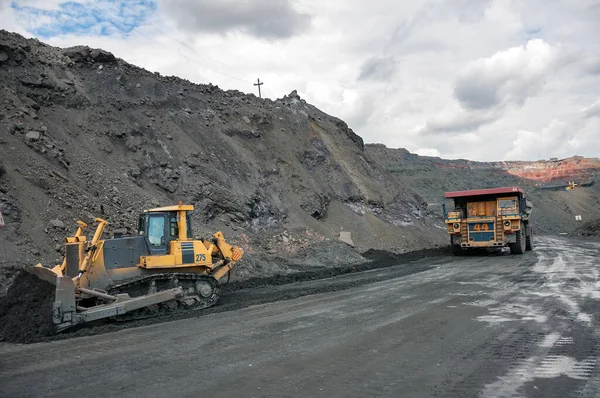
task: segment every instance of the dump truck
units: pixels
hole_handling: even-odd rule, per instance
[[[533,208],[531,201],[525,197],[525,192],[519,186],[447,192],[444,199],[453,201],[453,207],[449,211],[445,202],[443,206],[444,217],[450,239],[451,251],[456,255],[461,255],[470,250],[476,249],[509,247],[512,254],[522,254],[534,248],[533,231],[531,216]]]
[[[78,221],[78,228],[73,236],[65,238],[65,256],[62,263],[51,268],[38,264],[28,268],[29,272],[43,280],[56,285],[55,298],[52,308],[52,318],[58,333],[75,326],[107,318],[114,320],[140,319],[159,315],[165,311],[183,308],[207,308],[216,304],[219,297],[221,283],[229,280],[231,272],[243,255],[243,249],[229,244],[225,240],[222,232],[216,232],[211,239],[193,239],[190,212],[194,210],[193,205],[183,205],[180,201],[177,205],[144,210],[139,216],[136,236],[115,236],[111,239],[100,239],[108,222],[96,217],[97,228],[89,242],[83,231],[88,227],[83,221]]]

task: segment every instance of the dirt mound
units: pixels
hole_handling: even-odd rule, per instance
[[[225,292],[230,292],[242,289],[254,288],[280,285],[328,278],[340,275],[354,273],[381,268],[404,264],[420,259],[439,256],[450,253],[449,248],[440,248],[436,249],[427,249],[398,254],[383,250],[370,249],[361,255],[370,261],[368,261],[348,266],[341,266],[325,268],[321,267],[314,269],[304,269],[298,272],[282,275],[277,275],[269,277],[260,277],[231,283],[225,287]]]
[[[9,289],[6,296],[0,298],[0,341],[19,343],[29,343],[41,340],[44,337],[54,335],[54,329],[51,316],[55,290],[54,286],[41,280],[25,271],[21,270],[16,276],[15,281]]]
[[[600,237],[600,219],[595,219],[597,220],[590,221],[583,224],[579,227],[573,231],[571,235],[582,236],[591,236]]]

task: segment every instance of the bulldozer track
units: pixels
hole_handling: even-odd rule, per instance
[[[144,295],[158,291],[175,287],[181,286],[186,294],[181,298],[149,307],[144,308],[111,318],[116,321],[123,322],[152,318],[184,311],[197,310],[208,308],[213,306],[217,303],[221,293],[220,284],[212,275],[188,273],[159,273],[157,274],[147,275],[127,280],[111,286],[107,291],[108,294],[114,295],[122,293],[126,293],[133,297]],[[203,297],[196,291],[190,292],[191,287],[203,282],[209,284],[212,288],[209,297]],[[154,286],[161,285],[153,291],[151,286],[154,282]]]

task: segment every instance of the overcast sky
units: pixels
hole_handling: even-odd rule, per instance
[[[276,99],[296,89],[301,97],[328,113],[341,118],[367,142],[376,142],[426,155],[477,160],[533,160],[576,155],[600,157],[600,0],[434,0],[430,1],[384,0],[113,0],[82,1],[32,0],[12,1],[0,0],[0,27],[62,47],[80,44],[103,48],[133,64],[167,75],[175,75],[199,83],[213,83],[223,88],[257,93],[253,84],[260,77],[264,96]]]

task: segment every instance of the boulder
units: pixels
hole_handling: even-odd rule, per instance
[[[28,131],[25,136],[25,139],[30,142],[34,142],[39,141],[41,137],[41,133],[38,131],[31,130],[33,131]]]
[[[86,61],[89,56],[90,56],[90,51],[89,47],[85,46],[74,46],[76,47],[72,47],[64,49],[63,52],[66,56],[70,58],[74,61],[77,62],[81,62]]]
[[[54,220],[50,220],[50,226],[53,228],[64,229],[65,227],[65,225],[61,220],[57,219],[52,219]]]
[[[341,231],[339,236],[338,239],[338,240],[347,244],[352,247],[354,247],[355,246],[352,240],[351,236],[351,232],[347,231]]]
[[[100,49],[93,49],[90,53],[90,57],[96,62],[108,63],[113,64],[117,64],[117,60],[115,56],[111,53],[107,51]]]

